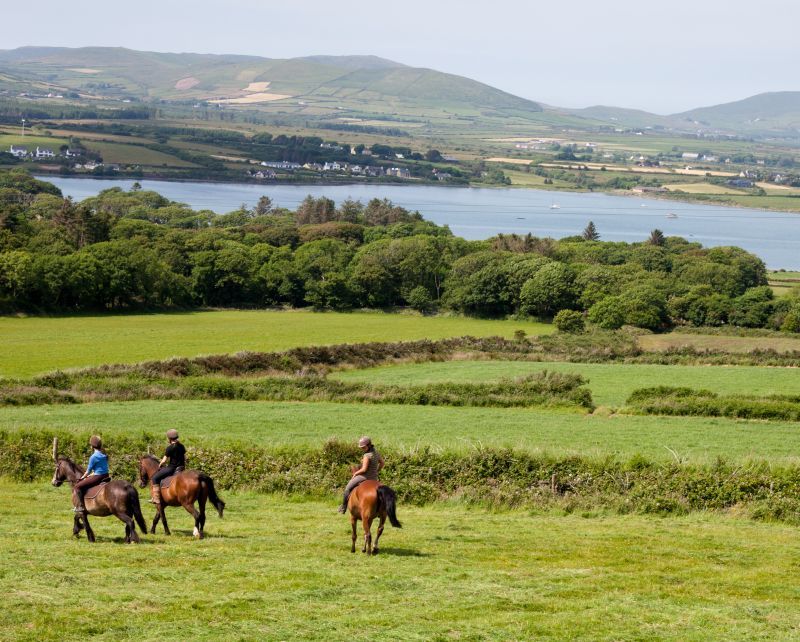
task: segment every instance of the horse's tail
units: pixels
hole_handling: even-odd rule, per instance
[[[147,528],[141,509],[139,496],[137,491],[132,485],[128,489],[128,500],[129,508],[132,513],[134,518],[138,524],[142,533],[147,534]]]
[[[377,495],[378,493],[378,510],[385,509],[390,522],[393,527],[402,528],[402,526],[396,516],[396,494],[394,490],[387,486],[378,486]]]
[[[223,514],[225,506],[225,502],[217,495],[213,480],[210,476],[205,473],[200,472],[199,474],[201,483],[205,484],[208,494],[209,500],[216,509],[220,518],[223,518]]]

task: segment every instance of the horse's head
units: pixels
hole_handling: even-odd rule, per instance
[[[73,482],[77,481],[83,471],[76,466],[71,460],[65,457],[58,457],[57,450],[58,443],[57,438],[54,438],[52,456],[55,466],[54,474],[51,482],[53,486],[57,487],[61,485],[66,481]]]
[[[144,455],[139,459],[138,474],[138,483],[141,488],[146,487],[152,475],[152,469],[158,467],[158,461],[151,455]]]
[[[58,487],[62,485],[64,481],[68,479],[67,475],[67,471],[66,460],[62,458],[56,459],[56,464],[53,478],[51,482],[53,486]]]

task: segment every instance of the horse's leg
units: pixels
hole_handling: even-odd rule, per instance
[[[79,515],[76,513],[74,516],[73,534],[76,538],[80,537],[80,532],[83,528]]]
[[[202,539],[203,535],[201,530],[198,526],[199,522],[200,514],[194,506],[194,503],[184,502],[182,505],[189,514],[194,518],[195,522],[194,530],[193,531],[193,535],[195,538]]]
[[[364,536],[364,548],[361,550],[369,555],[373,554],[372,553],[372,548],[371,527],[372,517],[367,517],[365,516],[362,520],[362,524],[365,535]]]
[[[171,535],[168,525],[166,517],[165,506],[163,499],[162,503],[158,505],[158,512],[164,527],[165,535]]]
[[[119,512],[114,512],[114,516],[116,517],[125,524],[125,529],[126,535],[125,537],[126,543],[139,543],[139,538],[136,532],[134,519],[126,513],[121,511]]]
[[[156,527],[158,522],[159,522],[161,515],[161,510],[159,505],[158,507],[157,505],[155,514],[150,532],[151,534],[155,534],[156,532]]]
[[[200,495],[198,496],[199,516],[198,522],[200,535],[201,539],[204,535],[204,527],[206,519],[206,514],[205,509],[208,496],[207,490],[204,485],[201,489]]]
[[[356,548],[357,532],[357,521],[355,517],[351,514],[350,518],[352,530],[352,536],[351,553],[355,553]]]
[[[93,531],[89,523],[88,517],[88,513],[83,513],[82,517],[88,541],[95,542],[95,536]]]
[[[379,552],[378,545],[381,536],[383,532],[386,518],[386,514],[382,512],[379,517],[379,525],[377,531],[373,550],[373,554],[377,554]]]

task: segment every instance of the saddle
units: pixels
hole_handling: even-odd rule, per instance
[[[110,483],[111,479],[106,479],[99,484],[88,489],[84,494],[84,501],[87,499],[94,499],[98,495],[100,491],[106,484]]]
[[[174,477],[179,474],[186,469],[182,467],[178,467],[174,475],[169,476],[161,480],[160,485],[161,489],[169,488]]]

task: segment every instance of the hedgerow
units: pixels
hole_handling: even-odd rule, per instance
[[[381,450],[388,462],[381,479],[396,490],[402,502],[421,504],[443,500],[456,500],[472,504],[536,508],[560,508],[564,510],[604,509],[627,513],[679,514],[697,510],[721,510],[745,507],[754,518],[800,522],[800,466],[777,467],[766,463],[732,464],[720,459],[709,465],[691,465],[650,461],[638,455],[626,461],[610,457],[598,460],[579,456],[556,457],[507,449],[480,448],[467,453]],[[208,472],[222,490],[245,489],[268,493],[289,493],[334,498],[349,478],[349,465],[358,460],[360,452],[354,445],[332,440],[320,448],[261,448],[238,443],[212,448],[188,447],[188,466]],[[54,436],[59,438],[59,454],[83,462],[88,456],[88,434],[25,431],[12,433],[0,431],[0,474],[19,481],[44,483],[53,474],[51,447]],[[149,452],[160,453],[164,446],[160,437],[145,433],[137,437],[105,437],[114,477],[136,481],[138,457]]]
[[[641,414],[692,416],[715,416],[745,419],[800,421],[800,395],[773,395],[763,396],[741,395],[722,395],[706,390],[697,390],[681,387],[659,386],[635,390],[628,398],[626,411]]]

